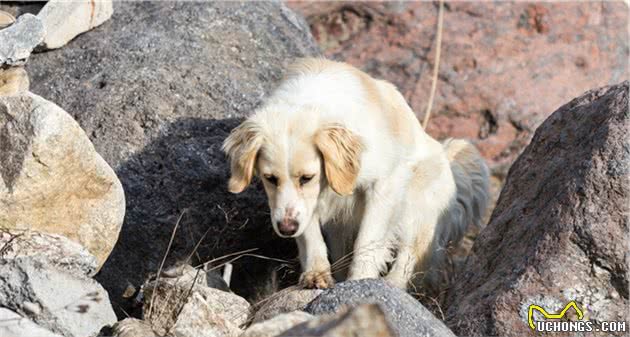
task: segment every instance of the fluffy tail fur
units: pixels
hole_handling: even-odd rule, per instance
[[[454,203],[440,221],[441,235],[441,243],[458,242],[464,234],[468,225],[480,226],[487,206],[489,190],[489,170],[484,160],[474,146],[465,140],[457,139],[447,139],[443,144],[451,165],[451,169],[456,183],[457,191],[456,199]]]
[[[424,278],[425,282],[424,286],[437,291],[448,280],[447,255],[447,247],[456,245],[463,237],[469,225],[480,226],[487,206],[489,194],[489,170],[484,160],[474,146],[465,140],[455,139],[447,139],[442,143],[449,159],[457,190],[456,197],[449,208],[440,218],[433,244],[433,253]]]

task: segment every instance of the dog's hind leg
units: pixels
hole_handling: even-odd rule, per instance
[[[349,271],[348,278],[350,280],[369,278],[379,278],[382,271],[386,270],[387,264],[391,259],[391,247],[394,236],[391,230],[388,226],[388,221],[374,221],[377,215],[368,213],[365,214],[372,217],[373,225],[369,226],[362,225],[355,241],[352,256],[352,260]],[[379,210],[385,214],[390,213],[382,209]]]
[[[401,165],[388,178],[378,182],[366,192],[365,209],[354,245],[353,258],[349,271],[349,279],[378,278],[387,267],[387,263],[392,260],[392,245],[396,237],[395,224],[400,215],[398,210],[403,199],[410,173],[410,167]]]
[[[417,277],[421,278],[423,275],[415,273],[422,273],[425,265],[432,252],[434,239],[434,235],[438,219],[438,215],[429,210],[422,211],[418,212],[416,203],[417,199],[410,198],[404,214],[399,224],[398,235],[399,239],[397,249],[397,255],[386,278],[389,283],[401,289],[406,289],[411,279]],[[418,213],[422,213],[420,217]]]
[[[409,187],[406,194],[404,207],[402,207],[403,213],[397,227],[399,242],[397,256],[386,279],[395,286],[405,289],[412,278],[423,278],[425,272],[435,248],[434,244],[440,215],[447,209],[455,194],[455,184],[448,168],[448,164],[445,160],[441,161],[437,158],[431,158],[417,163],[413,169],[413,177],[410,181]]]

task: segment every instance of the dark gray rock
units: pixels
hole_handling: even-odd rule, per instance
[[[348,281],[340,283],[333,288],[326,290],[306,306],[305,311],[315,315],[331,314],[337,312],[346,306],[354,306],[365,303],[375,303],[380,305],[392,327],[400,337],[445,336],[454,336],[450,330],[418,301],[404,291],[390,286],[383,279],[363,279],[365,280]]]
[[[139,286],[148,272],[156,272],[178,216],[185,212],[166,265],[186,258],[205,231],[209,231],[194,257],[201,261],[250,248],[260,248],[256,254],[284,258],[296,256],[294,242],[275,238],[268,217],[268,207],[261,187],[257,185],[240,195],[232,195],[225,191],[229,168],[219,146],[229,131],[254,109],[282,75],[284,67],[295,57],[319,53],[307,25],[279,2],[240,3],[236,2],[115,2],[111,19],[93,30],[77,37],[61,49],[33,55],[27,67],[32,80],[32,90],[54,101],[71,113],[90,137],[97,150],[116,171],[126,192],[127,214],[117,245],[97,278],[108,290],[116,303],[129,282]],[[259,288],[262,280],[271,280],[269,274],[279,263],[243,257],[235,263],[231,287],[241,295],[250,296]]]
[[[6,64],[11,65],[19,65],[23,64],[37,45],[44,40],[45,30],[42,22],[35,16],[31,14],[25,14],[18,17],[15,23],[10,26],[0,30],[0,65]]]
[[[479,235],[461,275],[457,278],[447,299],[447,323],[456,333],[469,336],[532,336],[539,335],[528,326],[528,307],[533,304],[543,307],[548,312],[557,313],[573,300],[585,311],[585,318],[596,323],[602,321],[628,321],[629,256],[628,213],[628,172],[630,159],[628,97],[629,85],[627,81],[618,85],[592,90],[559,108],[537,129],[531,142],[512,166],[489,224]],[[534,320],[544,320],[537,311]],[[601,334],[592,332],[582,335],[592,336]]]
[[[55,333],[68,337],[77,337],[94,336],[105,326],[116,323],[116,317],[109,301],[107,292],[95,281],[84,276],[69,273],[63,270],[55,268],[46,263],[26,257],[7,260],[0,259],[0,307],[4,307],[32,320],[39,325]]]

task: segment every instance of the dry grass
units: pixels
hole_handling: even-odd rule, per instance
[[[183,217],[187,210],[184,210],[180,215],[175,225],[171,235],[167,249],[164,255],[160,265],[158,269],[156,277],[156,282],[155,280],[156,286],[159,282],[159,279],[167,257],[170,252],[173,241],[178,228],[181,221]],[[147,317],[151,317],[154,303],[155,301],[151,298]]]

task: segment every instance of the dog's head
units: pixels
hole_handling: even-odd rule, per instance
[[[261,121],[250,118],[234,129],[224,142],[223,148],[231,160],[231,176],[229,180],[229,192],[240,193],[249,185],[254,173],[262,179],[268,199],[273,227],[280,237],[299,237],[312,221],[320,194],[325,188],[330,188],[339,195],[348,195],[353,193],[360,167],[360,156],[363,148],[362,143],[356,134],[339,124],[325,124],[316,129],[302,126],[298,124],[280,129],[265,127]]]

